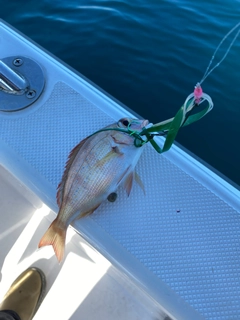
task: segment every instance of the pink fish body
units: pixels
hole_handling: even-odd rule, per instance
[[[112,193],[116,191],[119,186],[123,184],[129,196],[132,186],[134,177],[142,188],[143,186],[140,179],[137,175],[134,170],[144,147],[135,148],[134,141],[134,137],[128,134],[114,130],[100,132],[84,139],[71,151],[61,182],[58,187],[57,198],[59,209],[57,217],[52,223],[42,238],[39,243],[39,247],[48,245],[52,245],[59,262],[63,259],[64,255],[66,232],[69,225],[75,220],[90,214]],[[105,128],[126,128],[130,124],[130,129],[139,132],[148,124],[148,120],[142,120],[136,119],[124,118]]]

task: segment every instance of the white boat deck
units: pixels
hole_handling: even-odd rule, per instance
[[[68,232],[66,258],[59,266],[51,248],[36,249],[38,242],[57,212],[55,197],[57,186],[60,180],[69,151],[84,137],[124,116],[130,116],[131,112],[103,93],[93,85],[8,26],[0,21],[1,58],[9,56],[29,56],[40,64],[46,77],[44,92],[32,106],[21,111],[0,113],[0,213],[1,217],[0,232],[0,260],[1,274],[0,295],[4,294],[10,284],[19,273],[30,265],[36,265],[46,273],[48,284],[46,297],[34,319],[143,319],[161,319],[195,320],[202,319],[237,320],[240,316],[240,198],[239,191],[176,146],[161,157],[150,146],[146,147],[136,168],[146,188],[146,196],[137,185],[128,199],[123,190],[119,190],[117,202],[103,203],[93,215],[76,222],[73,229]]]
[[[47,281],[46,297],[43,302],[34,319],[97,319],[101,320],[112,319],[121,320],[130,319],[135,320],[140,319],[158,319],[158,311],[151,299],[142,293],[112,266],[110,262],[90,246],[71,228],[68,233],[66,251],[66,258],[63,264],[59,265],[51,249],[36,250],[40,238],[55,215],[40,200],[0,165],[0,209],[1,213],[0,236],[0,262],[1,274],[0,297],[2,297],[16,277],[29,266],[37,266],[45,273]]]

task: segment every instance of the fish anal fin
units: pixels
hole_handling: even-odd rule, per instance
[[[78,216],[77,220],[90,215],[101,205],[99,203],[98,205],[94,207],[94,208],[89,211],[82,213]]]
[[[143,191],[144,195],[146,195],[145,188],[143,183],[139,175],[135,172],[134,175],[135,180],[140,187]]]
[[[72,164],[78,153],[88,138],[88,137],[84,139],[78,144],[73,148],[69,154],[69,156],[65,166],[65,169],[63,174],[62,179],[57,188],[57,203],[60,209],[63,197],[63,192],[65,183],[67,179],[68,172]]]
[[[65,246],[66,232],[66,228],[62,228],[58,226],[58,223],[56,218],[51,224],[47,231],[46,232],[41,239],[38,246],[40,248],[44,246],[51,245],[52,245],[53,248],[56,256],[60,264],[64,256]]]
[[[81,214],[80,215],[77,219],[77,220],[82,218],[85,217],[86,217],[92,214],[94,210],[90,210],[92,211],[85,212]]]

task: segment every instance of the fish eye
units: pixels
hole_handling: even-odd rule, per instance
[[[122,121],[123,125],[127,127],[129,125],[129,121],[128,120],[124,120]]]
[[[125,118],[120,120],[119,121],[118,125],[120,126],[124,125],[122,126],[128,127],[130,123],[130,122]]]

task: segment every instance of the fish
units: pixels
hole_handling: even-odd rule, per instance
[[[121,119],[117,122],[105,127],[106,131],[99,130],[98,132],[85,138],[70,152],[61,181],[58,186],[57,191],[57,202],[59,209],[56,219],[51,224],[41,239],[38,246],[40,248],[51,244],[59,263],[63,260],[64,256],[66,234],[68,226],[76,220],[87,216],[93,213],[100,205],[103,201],[107,200],[108,196],[116,192],[119,186],[123,186],[129,197],[132,187],[134,178],[144,192],[144,186],[139,176],[135,171],[135,167],[145,146],[139,147],[134,146],[134,136],[128,133],[110,129],[123,129],[130,128],[132,131],[139,132],[149,123],[148,120],[133,119],[127,117]]]

